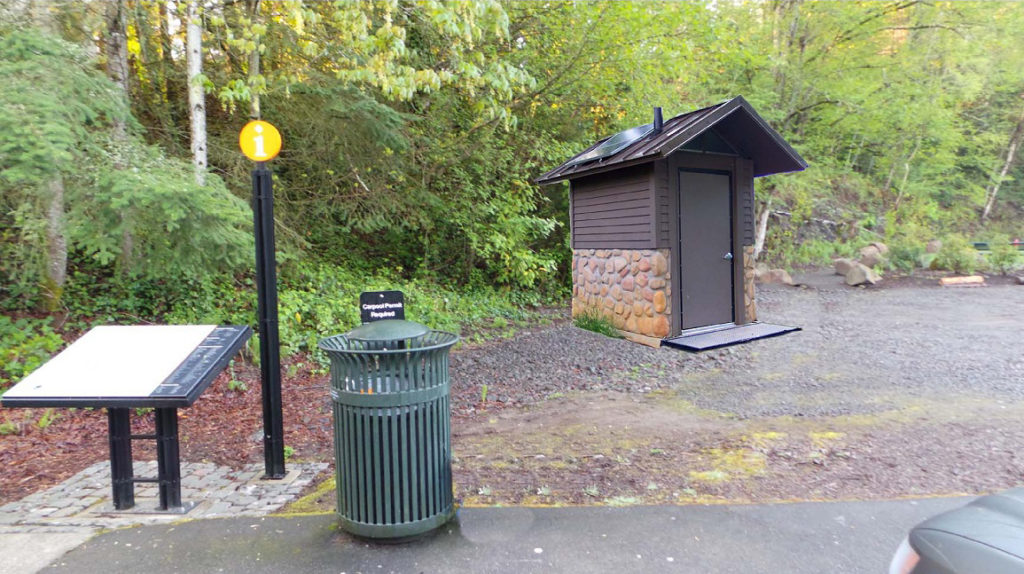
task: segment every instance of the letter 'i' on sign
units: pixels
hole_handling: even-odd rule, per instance
[[[239,143],[241,150],[246,157],[254,161],[261,162],[268,161],[277,156],[281,149],[282,142],[280,132],[270,123],[260,120],[255,120],[246,124],[240,132]]]

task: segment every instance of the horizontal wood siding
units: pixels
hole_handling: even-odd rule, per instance
[[[671,195],[669,191],[669,172],[668,161],[664,160],[654,162],[654,172],[653,176],[655,193],[655,237],[656,247],[660,249],[671,249],[671,228],[673,217],[677,217],[672,206]]]
[[[736,176],[736,186],[739,196],[740,212],[739,216],[741,228],[742,246],[750,246],[754,244],[755,211],[753,177],[753,162],[748,159],[737,159]]]
[[[654,238],[652,178],[652,166],[648,164],[571,181],[571,222],[572,248],[579,249],[650,248],[654,247]]]

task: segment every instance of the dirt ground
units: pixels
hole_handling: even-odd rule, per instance
[[[517,336],[455,351],[452,356],[453,470],[457,497],[466,505],[519,504],[640,504],[862,499],[986,492],[1024,483],[1024,385],[1024,287],[997,280],[985,288],[940,289],[930,278],[890,282],[885,288],[848,289],[837,276],[816,272],[796,277],[805,287],[762,286],[758,293],[760,320],[803,327],[802,332],[701,354],[650,348],[576,329],[563,319],[519,326]],[[0,504],[53,484],[106,455],[105,419],[99,411],[60,412],[51,424],[39,425],[43,411],[2,409],[0,421],[16,423],[19,432],[0,437]],[[230,375],[223,375],[192,408],[182,410],[183,459],[235,464],[261,460],[258,371],[248,366],[235,368],[234,379],[246,383],[247,390],[229,390]],[[286,441],[297,459],[332,460],[328,379],[313,361],[298,360],[285,364]],[[298,506],[303,510],[333,508],[333,489],[326,483]],[[151,423],[142,412],[136,422],[140,429]]]

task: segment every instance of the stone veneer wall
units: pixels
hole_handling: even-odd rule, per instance
[[[596,312],[610,319],[616,327],[627,335],[632,334],[659,339],[668,335],[670,329],[671,293],[668,249],[651,250],[605,249],[574,249],[572,267],[573,287],[572,316],[588,312]]]
[[[746,322],[756,322],[755,277],[754,246],[744,246],[743,250],[744,260],[744,295]]]

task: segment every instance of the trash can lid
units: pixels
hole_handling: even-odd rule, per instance
[[[346,336],[350,339],[368,341],[389,341],[409,339],[421,336],[431,331],[428,327],[414,321],[388,319],[363,324],[351,330]]]

